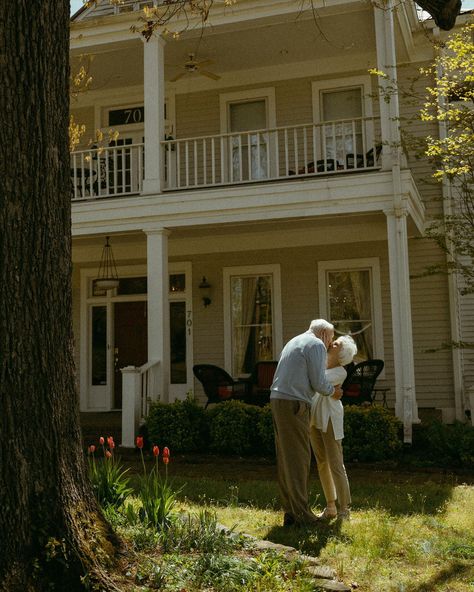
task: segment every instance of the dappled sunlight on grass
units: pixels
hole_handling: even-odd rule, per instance
[[[267,508],[246,504],[240,497],[240,488],[228,491],[227,503],[206,501],[185,502],[186,509],[202,507],[202,503],[210,504],[216,512],[220,522],[239,531],[297,548],[306,554],[316,556],[336,570],[339,578],[347,582],[357,582],[361,590],[373,592],[471,592],[474,588],[474,487],[465,485],[451,486],[441,487],[439,483],[426,482],[423,491],[400,485],[394,490],[390,483],[378,483],[372,486],[377,492],[370,507],[368,498],[361,502],[366,493],[354,488],[360,508],[353,511],[351,522],[332,521],[317,528],[282,528],[282,511],[273,509],[271,502]],[[396,508],[396,513],[387,509],[391,498]],[[258,485],[254,491],[258,495]]]

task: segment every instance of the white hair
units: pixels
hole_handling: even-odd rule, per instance
[[[358,350],[355,342],[353,338],[349,335],[342,335],[336,339],[334,343],[341,344],[341,347],[338,353],[338,360],[341,365],[344,366],[351,363]]]
[[[315,336],[319,337],[326,331],[334,331],[334,326],[330,323],[324,319],[316,319],[311,321],[309,328],[309,330],[313,332]]]

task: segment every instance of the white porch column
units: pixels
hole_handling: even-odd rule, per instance
[[[398,85],[393,16],[394,7],[393,0],[384,0],[379,4],[374,5],[375,32],[376,40],[377,70],[385,73],[388,78],[378,77],[379,91],[379,101],[381,128],[381,137],[383,146],[382,155],[382,170],[388,170],[400,159],[399,107],[397,83]]]
[[[165,42],[160,36],[152,36],[148,41],[144,41],[144,101],[145,123],[145,176],[143,182],[143,193],[160,193],[162,189],[162,177],[164,169],[164,162],[160,142],[165,138],[165,93],[164,70],[164,50]]]
[[[387,233],[388,243],[392,321],[396,401],[395,411],[398,418],[402,420],[404,425],[404,442],[412,442],[412,423],[419,422],[415,386],[412,324],[411,309],[409,268],[407,228],[407,213],[404,209],[385,212],[387,219]]]
[[[148,316],[147,320],[148,338],[148,361],[160,361],[161,370],[158,374],[157,394],[152,392],[152,396],[159,396],[162,402],[168,402],[170,349],[169,338],[169,310],[168,287],[169,282],[168,267],[168,237],[170,233],[166,228],[145,230],[147,237],[147,270],[148,292]]]

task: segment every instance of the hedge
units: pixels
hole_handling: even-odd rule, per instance
[[[205,410],[192,400],[170,404],[156,403],[152,405],[147,421],[148,438],[151,444],[155,442],[169,446],[175,452],[209,451],[220,454],[264,456],[274,456],[274,435],[270,406],[260,407],[250,405],[234,400],[223,402]],[[345,417],[344,424],[345,438],[343,442],[345,459],[349,461],[378,461],[392,458],[402,449],[401,432],[401,423],[387,410],[379,406],[363,407],[350,406],[345,408]]]

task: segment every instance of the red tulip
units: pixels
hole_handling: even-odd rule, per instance
[[[144,445],[143,438],[142,436],[137,436],[136,439],[136,446],[140,449],[142,449]]]
[[[112,452],[111,452],[108,450],[106,450],[105,453],[106,458],[108,458],[108,459],[112,457]]]
[[[112,436],[110,436],[107,438],[107,442],[110,449],[113,450],[115,448],[115,444]]]
[[[102,435],[99,439],[100,446],[101,445],[103,446],[105,442],[104,436],[103,438]]]
[[[89,453],[92,454],[94,453],[96,448],[95,445],[90,445],[88,449]]]
[[[168,458],[170,457],[170,452],[168,447],[164,447],[163,450],[163,457]]]
[[[153,445],[153,454],[155,457],[159,456],[159,447],[155,445],[154,447]]]
[[[164,456],[163,457],[163,462],[166,466],[168,464],[170,459],[168,458],[170,457]]]

